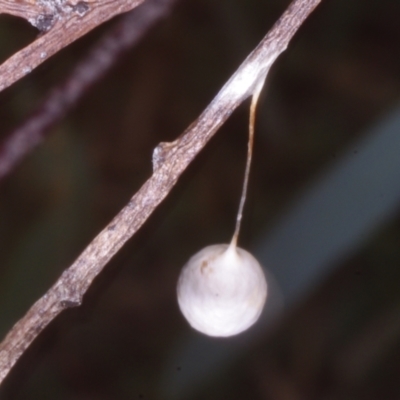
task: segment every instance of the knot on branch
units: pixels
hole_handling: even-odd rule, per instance
[[[172,150],[176,147],[176,142],[162,142],[154,149],[152,157],[153,172],[154,172],[160,168],[166,161],[168,157],[172,154]]]
[[[35,18],[30,18],[29,21],[32,25],[36,27],[40,32],[44,33],[50,30],[53,26],[55,22],[55,16],[52,14],[40,14]]]
[[[33,11],[34,16],[30,15],[28,21],[42,33],[48,32],[55,24],[57,20],[60,20],[71,13],[75,13],[82,17],[88,12],[90,8],[88,3],[84,1],[75,2],[76,0],[69,1],[67,0],[40,0],[33,4],[34,13]]]

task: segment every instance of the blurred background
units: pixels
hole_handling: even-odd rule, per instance
[[[190,329],[178,310],[174,288],[181,268],[190,256],[207,245],[231,240],[244,172],[247,137],[248,103],[242,105],[200,154],[165,201],[94,282],[81,307],[63,312],[29,348],[0,388],[0,399],[169,399],[374,400],[400,399],[400,126],[400,2],[391,0],[323,0],[272,68],[259,104],[254,159],[239,246],[252,250],[266,268],[271,290],[263,319],[248,332],[230,339],[209,339]],[[290,3],[286,0],[180,0],[172,11],[98,83],[54,129],[46,141],[0,184],[0,334],[3,338],[10,328],[47,289],[151,175],[151,152],[159,142],[173,140],[194,120]],[[64,78],[112,24],[112,20],[52,57],[35,71],[0,94],[0,140],[4,138],[36,108],[49,90]],[[22,19],[0,15],[0,62],[32,41],[38,32]]]

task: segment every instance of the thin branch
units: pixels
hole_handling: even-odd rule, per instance
[[[85,1],[73,0],[69,1],[65,0],[24,0],[20,1],[10,0],[0,0],[0,14],[5,13],[25,18],[42,33],[35,41],[12,56],[0,66],[0,92],[29,73],[44,61],[68,45],[99,25],[117,15],[131,10],[140,5],[144,0],[89,0]]]
[[[24,351],[39,334],[60,312],[67,308],[80,305],[84,295],[94,279],[123,245],[143,224],[162,200],[166,197],[189,164],[222,124],[226,121],[238,105],[253,93],[257,86],[266,76],[271,66],[281,52],[285,50],[290,40],[300,26],[321,0],[295,0],[252,53],[246,59],[205,110],[176,141],[169,143],[161,143],[153,152],[153,174],[112,221],[89,245],[78,258],[61,276],[45,295],[35,303],[24,317],[14,326],[0,345],[0,382],[4,379]]]
[[[162,17],[166,16],[171,7],[177,0],[147,0],[144,4],[122,17],[87,54],[79,63],[65,80],[50,92],[33,113],[7,137],[0,147],[0,181],[12,171],[22,160],[26,155],[42,142],[52,126],[60,120],[77,102],[87,91],[89,87],[102,78],[113,65],[118,61],[122,54],[128,50],[139,41],[148,30]]]

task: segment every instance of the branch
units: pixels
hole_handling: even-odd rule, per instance
[[[121,13],[129,11],[140,5],[144,0],[88,0],[84,1],[74,0],[23,0],[19,1],[13,0],[0,0],[0,14],[5,13],[25,18],[42,33],[35,41],[12,56],[0,66],[0,92],[29,73],[44,61],[57,52],[102,23]]]
[[[45,295],[35,303],[24,317],[14,326],[0,345],[0,382],[4,379],[10,370],[29,345],[39,334],[60,312],[69,307],[79,306],[85,293],[94,279],[123,245],[143,224],[162,200],[166,197],[189,164],[222,124],[224,123],[239,104],[252,94],[265,78],[271,66],[281,52],[285,50],[290,40],[300,26],[321,0],[294,0],[289,7],[261,42],[242,64],[204,111],[175,142],[159,144],[153,154],[153,174],[114,219],[109,224],[89,245],[78,258],[61,276]]]
[[[144,4],[120,19],[88,53],[79,63],[65,80],[52,90],[32,114],[18,127],[10,134],[0,147],[0,181],[11,172],[14,167],[18,165],[27,154],[43,141],[50,128],[66,114],[87,91],[89,87],[102,78],[105,74],[117,61],[121,55],[139,41],[148,30],[154,25],[156,21],[167,14],[172,5],[177,0],[147,0]]]

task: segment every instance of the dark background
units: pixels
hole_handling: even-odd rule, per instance
[[[240,245],[253,251],[274,276],[281,295],[271,291],[270,304],[286,303],[252,330],[232,339],[208,339],[190,329],[178,310],[174,287],[181,267],[192,254],[204,246],[231,240],[244,171],[247,136],[248,102],[240,107],[184,174],[174,190],[134,238],[116,256],[90,288],[81,307],[64,312],[38,338],[14,368],[0,389],[0,399],[260,399],[283,400],[318,399],[400,399],[400,344],[400,172],[395,141],[385,143],[374,158],[365,150],[370,137],[383,138],[382,127],[400,105],[400,2],[393,0],[323,0],[272,68],[259,105],[254,159]],[[24,161],[0,186],[0,331],[1,337],[49,287],[151,174],[151,152],[160,141],[173,140],[195,119],[245,57],[256,45],[290,2],[278,0],[181,0],[168,18],[160,23],[100,82],[52,132],[49,138]],[[40,102],[50,88],[64,77],[113,22],[108,22],[51,58],[35,71],[0,94],[0,138],[5,138]],[[19,18],[0,16],[0,58],[5,59],[35,38],[38,32]],[[331,185],[331,172],[342,168],[342,184],[329,198],[335,209],[314,208],[315,214],[327,218],[314,222],[314,211],[301,222],[299,207]],[[360,187],[354,183],[351,166],[364,158],[366,167]],[[296,261],[303,248],[310,248],[317,270],[306,258]],[[345,213],[350,202],[361,217],[353,221],[354,212]],[[318,260],[317,253],[332,244],[332,249]],[[285,245],[282,232],[290,230],[292,237]],[[400,133],[400,123],[394,124],[395,137]],[[374,201],[365,201],[364,188]],[[348,195],[347,201],[334,200],[342,195]],[[220,349],[225,354],[216,361]]]

